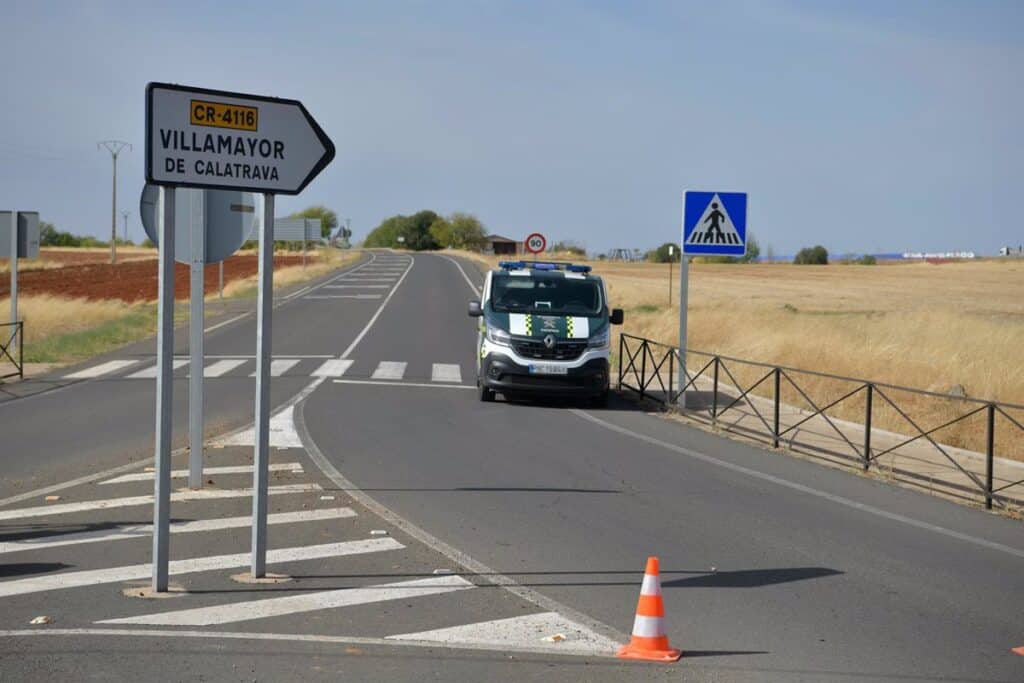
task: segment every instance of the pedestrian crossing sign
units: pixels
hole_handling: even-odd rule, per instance
[[[747,193],[717,192],[703,192],[685,191],[684,196],[683,227],[682,245],[684,254],[743,256],[746,251],[746,217]]]

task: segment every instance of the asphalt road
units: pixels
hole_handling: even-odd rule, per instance
[[[475,591],[456,607],[439,599],[426,613],[415,608],[367,616],[367,636],[425,630],[430,617],[449,626],[549,608],[605,634],[629,633],[645,558],[660,556],[669,636],[687,655],[675,666],[622,666],[610,660],[439,648],[411,651],[375,641],[359,645],[173,639],[107,638],[91,633],[0,639],[0,670],[27,679],[89,671],[100,677],[141,677],[158,664],[165,679],[272,680],[302,678],[522,680],[868,680],[1024,681],[1024,658],[1009,651],[1024,644],[1024,527],[1015,522],[887,484],[749,446],[640,412],[633,403],[615,399],[606,411],[565,404],[479,403],[473,388],[475,324],[464,311],[482,277],[471,266],[437,254],[416,254],[407,268],[392,266],[387,288],[371,289],[374,279],[326,280],[274,310],[274,357],[297,362],[272,383],[275,405],[282,405],[305,388],[311,392],[295,409],[294,430],[312,459],[303,462],[313,481],[357,510],[360,524],[390,529],[411,559],[326,560],[308,570],[303,590],[352,586],[385,575],[430,576],[430,568],[459,557],[481,585],[508,577],[516,583],[506,597]],[[4,471],[0,499],[145,457],[152,451],[153,382],[125,378],[151,361],[152,347],[131,348],[140,365],[33,397],[0,403]],[[246,425],[252,413],[251,363],[206,383],[211,434]],[[205,346],[209,356],[252,356],[256,343],[251,316],[211,331]],[[39,554],[10,573],[0,556],[0,592],[11,575],[102,566],[102,549],[93,555]],[[89,626],[101,616],[144,613],[147,609],[70,592],[68,621]],[[346,610],[327,610],[321,621],[280,620],[262,630],[357,634]],[[236,536],[176,541],[172,551],[211,554]],[[211,577],[186,586],[193,598],[214,605],[227,591]],[[176,436],[184,443],[187,381],[176,381]],[[24,594],[8,603],[20,629],[38,604]],[[308,538],[360,537],[358,529],[312,526]],[[351,361],[342,372],[313,377],[311,368],[328,359]],[[123,553],[125,563],[146,561],[144,538]],[[438,366],[459,367],[461,382],[436,382]],[[271,548],[308,537],[271,529]],[[296,513],[318,503],[316,495],[275,507]],[[141,507],[131,520],[143,522],[151,510]],[[96,517],[93,528],[119,520]]]

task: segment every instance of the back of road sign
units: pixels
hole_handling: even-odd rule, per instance
[[[684,196],[682,247],[684,254],[743,256],[746,251],[746,219],[747,193],[709,192],[685,191]]]
[[[176,217],[175,260],[181,263],[191,263],[191,225],[196,220],[206,225],[205,263],[217,263],[224,260],[236,252],[244,241],[251,238],[255,221],[255,197],[252,193],[237,191],[191,189],[181,188],[176,192],[175,213]],[[160,201],[160,187],[148,183],[144,188],[140,202],[140,216],[147,235],[154,244],[158,244],[157,231],[158,205]]]
[[[38,212],[18,212],[18,258],[37,258],[39,254],[40,239],[39,216]],[[10,223],[10,211],[0,211],[0,258],[10,258],[11,246]]]

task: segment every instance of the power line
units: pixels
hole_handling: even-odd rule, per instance
[[[111,263],[116,264],[116,224],[117,210],[116,206],[117,202],[117,160],[121,151],[126,148],[130,151],[132,150],[132,145],[126,142],[117,140],[106,140],[97,143],[97,149],[104,148],[108,150],[112,157],[113,168],[112,185],[112,208],[111,231]]]

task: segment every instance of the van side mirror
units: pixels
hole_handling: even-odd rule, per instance
[[[610,317],[610,323],[613,325],[619,325],[623,324],[624,318],[624,314],[623,309],[615,308],[617,309],[612,309]]]
[[[481,305],[480,301],[470,301],[468,307],[468,315],[471,317],[479,317],[483,314]]]

